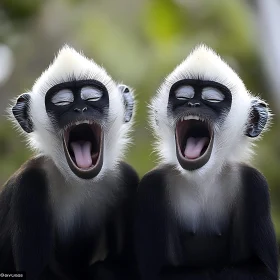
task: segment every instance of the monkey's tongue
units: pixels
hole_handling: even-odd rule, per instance
[[[194,159],[198,158],[201,154],[201,152],[202,150],[209,141],[209,138],[207,137],[200,137],[196,138],[192,137],[189,137],[187,140],[185,149],[184,153],[185,157],[189,158],[190,159]]]
[[[91,142],[89,141],[77,141],[75,142],[71,142],[70,144],[74,153],[76,163],[79,168],[83,168],[83,169],[91,167],[92,163],[91,150]]]

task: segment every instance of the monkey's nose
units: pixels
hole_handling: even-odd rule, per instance
[[[200,105],[200,103],[196,102],[197,103],[188,102],[188,106],[191,107],[199,107]]]
[[[87,107],[82,108],[84,109],[76,108],[74,108],[74,111],[78,113],[87,111]]]

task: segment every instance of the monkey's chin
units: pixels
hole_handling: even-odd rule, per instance
[[[209,160],[212,152],[214,139],[214,134],[213,130],[208,122],[200,119],[196,116],[189,116],[182,118],[177,122],[175,130],[176,154],[179,163],[183,169],[191,171],[196,170],[204,166]]]
[[[86,122],[79,122],[69,127],[64,131],[63,136],[63,146],[65,155],[69,166],[72,172],[78,177],[84,179],[91,179],[97,176],[102,168],[103,162],[104,140],[104,134],[102,128],[97,124],[93,122],[84,121]]]

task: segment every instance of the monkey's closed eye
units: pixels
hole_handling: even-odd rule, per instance
[[[81,90],[81,97],[83,100],[92,101],[97,101],[103,96],[102,91],[96,88],[87,86],[88,87],[83,87]]]
[[[225,97],[218,89],[209,87],[207,87],[203,89],[202,94],[202,99],[207,101],[215,103],[223,101]]]
[[[191,86],[181,86],[183,87],[179,87],[175,92],[175,95],[177,99],[182,100],[184,100],[189,99],[194,97],[195,91],[194,93],[194,88]]]
[[[59,91],[52,97],[52,103],[58,106],[63,106],[68,105],[74,101],[74,97],[72,91],[68,89],[64,89]]]

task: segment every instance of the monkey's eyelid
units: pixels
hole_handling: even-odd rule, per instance
[[[53,104],[56,104],[54,105],[61,106],[68,105],[73,102],[65,101],[60,101]]]
[[[194,88],[191,86],[183,86],[179,87],[175,92],[175,95],[177,99],[181,100],[193,98],[195,93]]]
[[[102,91],[96,88],[88,86],[81,88],[81,98],[84,100],[91,101],[95,101],[99,100],[102,96],[103,95]]]
[[[52,97],[52,100],[51,100],[53,104],[58,104],[60,103],[67,102],[69,103],[74,101],[74,97],[72,91],[68,89],[63,89],[59,91]],[[59,104],[61,105],[63,104]]]
[[[206,99],[207,101],[212,102],[221,102],[223,100],[213,99]]]
[[[175,97],[179,100],[183,100],[190,99],[193,97],[177,97],[177,96]]]
[[[217,89],[215,88],[207,87],[202,90],[202,99],[211,102],[220,102],[224,100],[225,98],[224,94]]]
[[[102,97],[92,97],[94,98],[89,98],[85,100],[87,101],[97,101]]]

